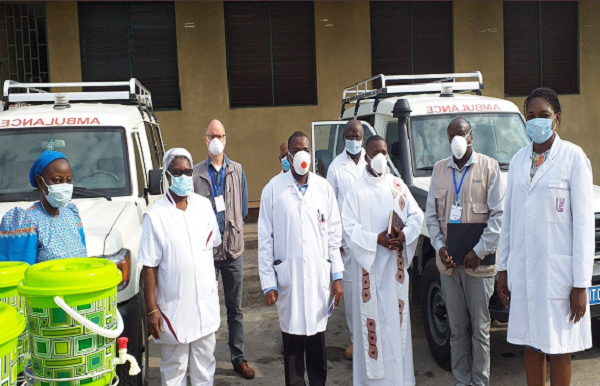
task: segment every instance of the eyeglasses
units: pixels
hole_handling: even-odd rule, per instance
[[[206,137],[211,141],[216,138],[222,141],[226,136],[224,135],[207,135]]]
[[[193,169],[186,169],[184,170],[169,170],[168,173],[172,175],[171,176],[175,177],[179,177],[183,175],[190,177],[193,175]]]

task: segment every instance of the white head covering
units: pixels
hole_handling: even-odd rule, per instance
[[[194,165],[191,154],[185,149],[183,148],[172,148],[165,153],[163,160],[163,169],[165,174],[169,167],[171,162],[177,157],[183,157],[187,158],[192,166]]]

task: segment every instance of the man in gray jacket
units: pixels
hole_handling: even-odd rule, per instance
[[[243,252],[244,248],[243,219],[248,214],[248,194],[245,174],[240,164],[232,161],[224,154],[226,139],[224,125],[217,119],[211,121],[207,127],[205,141],[209,151],[209,158],[194,166],[194,191],[210,200],[213,206],[223,241],[221,245],[214,250],[214,261],[217,280],[220,271],[222,277],[227,313],[230,351],[231,359],[234,369],[247,379],[252,379],[255,375],[254,370],[248,366],[244,352],[243,316],[241,307],[242,299],[243,273]]]

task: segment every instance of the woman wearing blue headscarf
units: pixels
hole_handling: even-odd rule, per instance
[[[29,174],[30,182],[32,186],[39,189],[41,193],[41,199],[28,209],[14,208],[5,214],[0,223],[0,261],[22,261],[31,264],[49,260],[76,257],[87,257],[85,238],[82,222],[78,210],[74,204],[70,202],[73,190],[71,168],[67,159],[62,153],[54,151],[45,151],[40,155],[31,168]]]

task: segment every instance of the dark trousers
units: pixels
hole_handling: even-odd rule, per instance
[[[306,386],[304,378],[305,368],[308,375],[310,386],[321,386],[325,385],[327,374],[327,366],[325,344],[325,332],[321,332],[311,336],[297,335],[288,334],[282,331],[284,354],[285,380],[285,386]]]
[[[240,362],[245,361],[244,348],[244,334],[243,325],[242,302],[243,272],[243,255],[236,259],[229,259],[221,261],[215,261],[215,272],[218,279],[220,270],[224,291],[224,295],[227,312],[228,335],[229,335],[228,343],[231,355],[231,361],[235,369]]]

